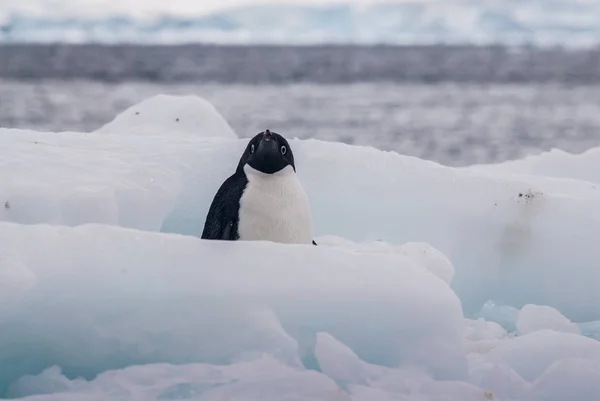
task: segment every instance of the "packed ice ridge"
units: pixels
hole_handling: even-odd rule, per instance
[[[600,27],[597,23],[600,7],[600,1],[552,1],[552,8],[543,0],[513,1],[486,0],[472,1],[376,1],[366,5],[358,1],[338,2],[318,5],[300,2],[279,4],[273,1],[204,12],[194,7],[176,7],[187,3],[175,2],[158,7],[151,3],[120,7],[111,2],[96,2],[93,6],[87,7],[61,0],[50,3],[43,1],[22,3],[14,2],[0,2],[0,40],[22,42],[98,42],[175,43],[194,42],[231,43],[361,43],[430,44],[434,43],[523,44],[578,46],[595,46],[600,39]]]
[[[187,399],[202,400],[495,400],[595,400],[600,389],[600,271],[598,191],[600,148],[576,156],[553,152],[502,165],[455,168],[371,148],[291,138],[298,172],[313,207],[318,247],[254,243],[227,243],[198,240],[209,203],[219,185],[233,170],[251,133],[235,133],[211,105],[200,98],[157,96],[125,110],[114,121],[92,133],[50,133],[0,128],[0,327],[0,395],[41,401],[106,399],[141,400]]]

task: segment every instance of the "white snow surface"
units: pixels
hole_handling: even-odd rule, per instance
[[[552,170],[550,160],[541,168],[537,158],[522,163],[520,172],[505,165],[453,168],[376,149],[289,138],[300,179],[310,199],[319,246],[245,242],[227,243],[197,239],[216,189],[235,168],[248,139],[230,138],[214,126],[216,110],[198,106],[197,98],[163,99],[161,113],[143,129],[126,129],[136,123],[134,106],[112,124],[111,132],[53,133],[0,129],[0,285],[0,396],[34,400],[307,400],[347,401],[352,400],[517,400],[596,400],[600,375],[600,268],[600,213],[597,207],[600,196],[592,175],[582,167],[600,163],[598,151],[568,157],[572,169]],[[176,114],[198,118],[188,125],[171,120]]]
[[[107,134],[156,135],[177,135],[188,134],[200,137],[218,137],[232,139],[237,137],[230,125],[211,103],[200,97],[191,95],[185,96],[163,95],[157,95],[132,106],[117,116],[114,120],[97,130],[96,133]]]
[[[561,332],[574,333],[580,334],[580,331],[577,325],[573,323],[554,308],[546,306],[530,305],[532,304],[523,306],[520,312],[516,324],[517,330],[519,334],[526,334],[546,329],[549,329]]]
[[[518,175],[527,175],[566,178],[587,182],[595,184],[600,184],[600,148],[594,148],[579,154],[574,154],[558,149],[553,149],[538,155],[532,155],[523,159],[488,165],[478,165],[466,167],[466,169],[494,173]]]

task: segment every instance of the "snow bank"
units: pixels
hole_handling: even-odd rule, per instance
[[[380,241],[356,243],[340,237],[330,236],[319,237],[319,244],[323,246],[339,247],[367,253],[391,253],[403,255],[416,262],[416,266],[423,268],[437,276],[445,282],[450,285],[455,273],[454,267],[450,260],[442,253],[427,243],[422,243],[408,242],[401,245],[394,245]]]
[[[497,364],[509,366],[524,379],[528,381],[535,381],[549,368],[555,363],[567,359],[577,358],[592,362],[600,362],[600,342],[596,340],[571,333],[562,333],[551,330],[543,330],[502,342],[487,355],[487,360]]]
[[[95,133],[106,134],[151,135],[160,135],[169,136],[177,134],[187,134],[199,137],[213,137],[233,139],[237,137],[233,130],[227,122],[211,103],[198,96],[191,96],[157,95],[130,107],[116,117],[113,121],[98,129]]]
[[[537,155],[528,156],[522,159],[495,164],[469,166],[464,169],[468,169],[496,173],[507,174],[505,173],[528,175],[556,177],[561,178],[569,178],[600,184],[600,148],[594,148],[580,154],[574,154],[557,149]]]
[[[538,167],[526,173],[499,166],[477,166],[459,169],[369,148],[317,141],[291,140],[299,175],[312,203],[319,246],[289,246],[265,243],[226,243],[198,240],[208,207],[220,183],[235,169],[247,139],[227,139],[226,130],[199,118],[206,114],[190,100],[175,104],[164,98],[136,109],[151,117],[144,123],[133,107],[106,128],[94,133],[45,133],[0,128],[0,266],[0,394],[40,401],[116,398],[126,400],[187,399],[306,400],[515,400],[594,399],[600,374],[600,291],[600,249],[595,242],[600,236],[600,193],[593,175],[574,169],[561,175]],[[594,167],[600,158],[592,151],[572,162]]]
[[[562,332],[581,334],[579,328],[565,317],[561,313],[555,309],[547,306],[529,305],[525,305],[520,312],[516,323],[517,329],[520,334],[525,334],[546,329],[549,329]]]
[[[518,308],[528,303],[551,306],[576,323],[600,320],[600,268],[600,249],[591,238],[600,238],[600,189],[592,183],[567,179],[528,176],[517,178],[499,174],[445,167],[438,164],[375,149],[313,140],[291,140],[300,177],[311,201],[317,236],[332,235],[359,242],[385,241],[392,244],[427,243],[440,251],[452,262],[455,272],[440,273],[461,298],[466,315],[474,318],[488,300]],[[0,195],[7,206],[0,209],[0,220],[29,224],[46,223],[74,226],[88,222],[108,224],[145,230],[200,235],[209,204],[220,184],[233,171],[246,144],[246,139],[229,140],[175,135],[136,136],[63,133],[50,134],[0,129]]]
[[[364,360],[387,366],[416,365],[426,369],[434,378],[466,378],[466,358],[460,347],[462,320],[460,301],[446,284],[402,255],[361,253],[324,247],[282,246],[266,243],[215,243],[184,236],[151,233],[106,226],[88,225],[76,228],[17,225],[3,222],[0,226],[0,255],[10,251],[10,263],[0,266],[0,274],[5,268],[31,285],[22,285],[14,302],[0,305],[0,388],[25,374],[36,374],[55,363],[70,375],[90,378],[104,370],[149,363],[233,363],[266,353],[287,365],[298,367],[310,362],[316,332],[325,331],[339,339]],[[0,293],[14,289],[11,282],[0,282]]]

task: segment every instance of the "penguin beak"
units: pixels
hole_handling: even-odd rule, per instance
[[[269,130],[266,130],[263,134],[262,138],[257,147],[256,156],[263,158],[267,157],[271,154],[278,154],[277,144]]]

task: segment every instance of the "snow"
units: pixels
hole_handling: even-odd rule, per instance
[[[597,184],[600,184],[600,148],[594,148],[580,154],[574,154],[557,149],[552,150],[538,155],[532,155],[520,160],[509,161],[501,163],[489,165],[479,165],[467,167],[469,169],[493,173],[510,174],[517,176],[538,176],[565,178]]]
[[[431,162],[369,148],[322,141],[289,139],[295,155],[299,177],[310,199],[316,236],[337,236],[357,243],[380,241],[395,245],[426,242],[443,254],[453,265],[452,287],[460,297],[467,317],[474,317],[487,301],[518,308],[528,303],[554,307],[575,323],[600,320],[599,268],[600,248],[587,239],[600,237],[600,190],[592,183],[561,178],[528,176],[518,177],[445,167]],[[169,131],[163,135],[116,135],[69,133],[48,133],[2,129],[0,137],[0,193],[9,206],[0,209],[0,220],[24,224],[48,223],[74,226],[86,223],[108,224],[141,230],[200,235],[208,207],[220,184],[234,171],[247,139],[201,138]],[[449,266],[439,267],[446,282],[452,274]]]
[[[156,95],[130,107],[116,117],[113,121],[98,129],[95,133],[108,134],[147,135],[176,135],[186,134],[204,137],[227,138],[232,139],[237,137],[233,130],[223,117],[209,101],[197,96]]]
[[[92,377],[107,369],[119,369],[133,364],[198,362],[220,364],[252,359],[266,353],[289,366],[300,367],[303,359],[310,359],[316,332],[326,331],[352,348],[362,359],[385,366],[416,365],[426,369],[434,378],[466,379],[467,368],[465,354],[460,350],[462,315],[459,299],[444,282],[399,254],[372,254],[314,246],[277,246],[267,243],[215,243],[185,236],[145,232],[102,225],[86,225],[75,228],[1,223],[0,243],[12,252],[14,263],[22,263],[22,277],[36,276],[35,287],[22,288],[21,302],[2,306],[0,344],[7,348],[0,354],[0,366],[7,366],[26,349],[44,351],[32,354],[0,376],[6,385],[21,376],[38,372],[54,364],[76,376]]]
[[[546,329],[549,329],[561,332],[573,333],[580,334],[580,330],[577,326],[555,309],[547,306],[529,305],[525,305],[519,313],[516,324],[518,333],[521,334],[526,334]]]
[[[488,355],[488,361],[506,365],[512,368],[525,380],[532,381],[537,379],[554,363],[566,358],[578,358],[590,361],[600,361],[600,343],[596,340],[570,333],[562,333],[551,330],[544,330],[518,337],[501,343]]]
[[[51,133],[0,128],[0,232],[0,395],[39,401],[115,399],[280,400],[372,401],[513,400],[540,401],[564,399],[593,400],[597,393],[600,371],[600,269],[600,251],[594,240],[600,236],[599,191],[590,172],[600,156],[596,151],[567,157],[570,168],[551,170],[550,154],[520,162],[520,170],[504,165],[455,168],[371,148],[290,138],[300,179],[311,202],[319,246],[246,242],[228,243],[198,239],[209,204],[222,181],[234,170],[248,139],[228,138],[216,123],[218,111],[200,106],[196,98],[162,98],[132,108],[115,120],[110,130],[90,133]],[[171,120],[174,115],[192,115],[186,130]],[[156,118],[131,129],[142,113]]]
[[[572,399],[573,394],[577,394],[577,400],[593,400],[597,399],[600,392],[600,363],[597,361],[593,361],[577,358],[565,358],[551,365],[545,373],[535,382],[532,391],[532,395],[537,399],[547,401],[559,401]]]
[[[372,253],[392,253],[401,254],[416,262],[416,265],[427,270],[437,276],[445,282],[450,285],[455,273],[454,267],[449,259],[442,253],[427,243],[408,242],[401,245],[396,245],[379,241],[355,243],[340,237],[330,236],[324,236],[319,238],[319,244],[335,247],[350,248],[358,251]]]

